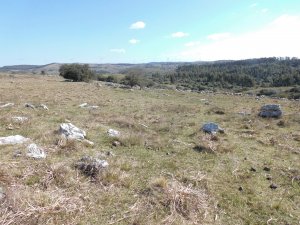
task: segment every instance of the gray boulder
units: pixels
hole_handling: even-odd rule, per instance
[[[60,125],[60,127],[59,132],[63,135],[68,139],[82,140],[85,139],[86,133],[86,132],[73,125],[72,123],[64,123]]]
[[[282,116],[282,111],[280,105],[274,104],[267,104],[269,105],[265,105],[261,107],[259,114],[260,117],[269,118],[278,118]]]
[[[33,143],[31,144],[27,147],[27,156],[32,158],[39,159],[44,159],[46,158],[46,154],[43,149],[38,147],[36,144]]]
[[[16,135],[14,136],[0,137],[0,145],[9,145],[22,144],[30,140],[29,138],[26,138],[20,135]]]
[[[218,124],[211,122],[207,123],[206,123],[202,126],[202,130],[206,133],[215,134],[218,132],[219,132],[223,133],[224,131],[225,130],[221,128]]]
[[[79,169],[81,172],[87,176],[95,177],[100,171],[102,169],[108,166],[109,165],[107,161],[106,160],[102,160],[88,156],[85,156],[79,160],[75,165],[75,168]]]

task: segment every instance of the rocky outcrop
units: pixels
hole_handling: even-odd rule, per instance
[[[267,104],[269,105],[265,105],[261,107],[259,114],[260,117],[269,118],[280,118],[282,115],[282,111],[280,105],[272,104]]]

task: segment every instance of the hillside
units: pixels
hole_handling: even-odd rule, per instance
[[[137,64],[126,64],[122,63],[118,64],[89,64],[91,69],[100,74],[118,74],[124,72],[129,69],[136,68],[142,68],[145,73],[159,73],[164,74],[167,72],[173,72],[180,65],[184,65],[189,63],[173,62],[151,62],[153,63]],[[46,74],[53,75],[58,75],[59,73],[58,71],[61,64],[57,63],[51,63],[53,64],[41,65],[22,65],[8,66],[0,67],[0,72],[9,72],[30,74],[34,73],[35,74],[40,74],[43,70]],[[197,62],[197,64],[201,64],[206,62]]]
[[[300,216],[300,102],[262,97],[223,94],[186,92],[173,90],[134,90],[109,87],[100,82],[85,83],[67,82],[56,76],[16,76],[2,75],[0,79],[0,138],[18,134],[31,139],[27,143],[16,145],[0,145],[0,224],[106,224],[131,225],[176,224],[180,225],[199,224],[211,225],[252,224],[298,224]],[[72,140],[61,134],[60,128],[63,123],[71,123],[86,132],[85,139]],[[263,118],[258,116],[261,107],[266,104],[280,104],[283,112],[282,118]],[[204,133],[200,128],[207,122],[214,122],[224,129],[223,133],[212,134]],[[29,143],[35,143],[46,155],[41,155],[41,159],[32,159],[28,147]],[[98,159],[88,166],[82,164],[89,156]],[[119,135],[112,137],[108,133],[119,134]],[[100,168],[94,165],[102,163]],[[28,118],[22,120],[15,117]]]

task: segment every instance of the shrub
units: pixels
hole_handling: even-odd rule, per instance
[[[93,71],[90,70],[89,65],[85,64],[84,65],[78,64],[63,64],[60,68],[59,70],[60,76],[64,77],[66,79],[72,80],[76,82],[84,81],[86,82],[93,78],[94,74]]]

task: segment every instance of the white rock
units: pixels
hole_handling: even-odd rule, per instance
[[[80,108],[91,109],[96,109],[100,107],[98,106],[91,106],[87,104],[89,103],[84,103],[79,105]]]
[[[86,132],[78,128],[71,123],[64,123],[60,125],[60,129],[59,132],[64,135],[66,136],[66,138],[70,139],[83,140],[85,138],[86,134]]]
[[[45,110],[49,110],[49,109],[45,104],[41,104],[37,107],[43,108]]]
[[[38,147],[36,144],[33,143],[31,144],[27,147],[27,156],[33,158],[38,159],[42,159],[46,158],[46,154],[43,149]]]
[[[35,109],[35,106],[29,103],[27,103],[26,102],[25,107]]]
[[[14,117],[10,118],[12,119],[12,122],[17,123],[23,123],[29,120],[27,117],[23,117],[17,116],[18,117]]]
[[[83,108],[89,105],[86,103],[82,103],[84,104],[80,104],[79,107]]]
[[[30,140],[29,138],[26,138],[20,135],[14,135],[16,136],[0,137],[0,145],[9,145],[22,144]]]
[[[116,130],[112,129],[110,129],[107,131],[108,135],[108,136],[113,137],[119,137],[120,136],[120,132]]]
[[[8,103],[1,105],[0,108],[4,108],[14,106],[14,103]]]

